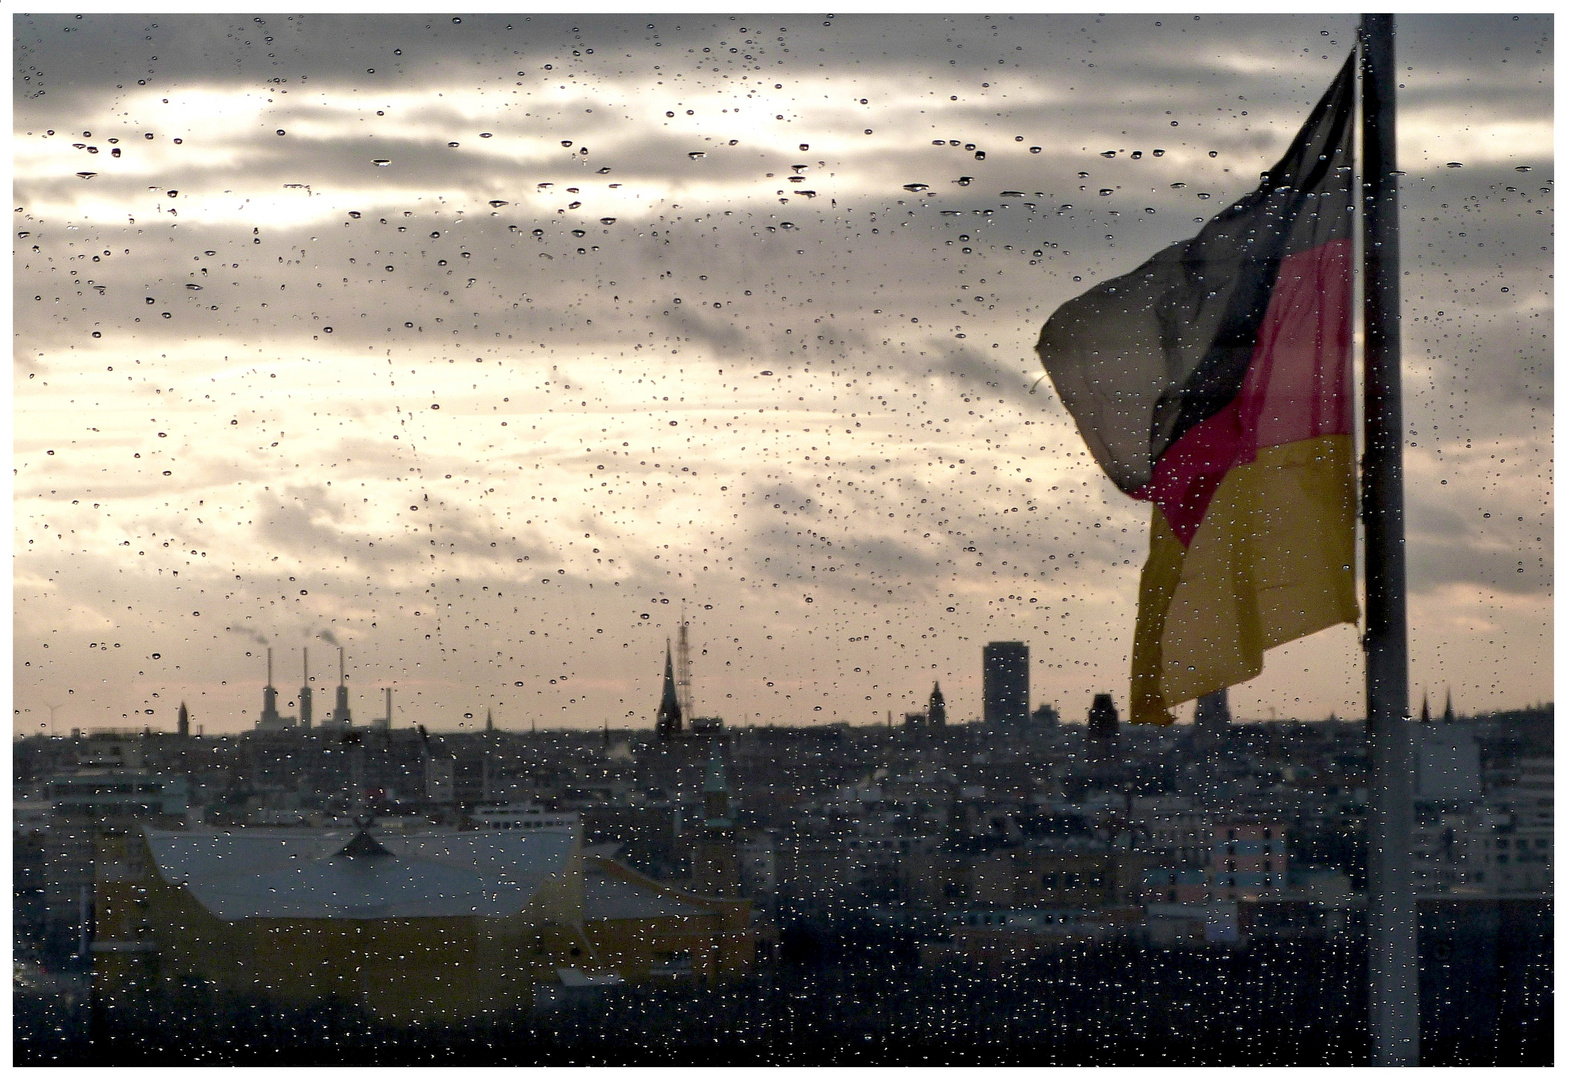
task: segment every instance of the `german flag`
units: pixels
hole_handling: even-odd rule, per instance
[[[1192,239],[1170,246],[1134,271],[1095,287],[1058,308],[1042,329],[1036,351],[1094,457],[1123,492],[1154,503],[1149,557],[1142,573],[1132,666],[1131,717],[1134,722],[1171,723],[1170,707],[1258,675],[1265,650],[1359,616],[1354,589],[1354,487],[1352,352],[1354,58],[1352,54],[1283,157],[1255,191],[1217,215]]]

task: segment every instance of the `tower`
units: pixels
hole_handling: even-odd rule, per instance
[[[277,690],[272,686],[272,665],[271,648],[267,648],[267,680],[264,690],[263,708],[258,721],[258,728],[264,730],[273,730],[282,726],[282,721],[276,707]]]
[[[1451,723],[1455,720],[1455,716],[1451,696],[1451,688],[1449,687],[1446,693],[1446,700],[1445,707],[1442,719],[1443,723]]]
[[[339,650],[339,681],[336,691],[335,705],[330,719],[334,725],[347,728],[352,727],[351,715],[348,700],[348,689],[345,683],[344,650],[341,646]]]
[[[1029,649],[1023,642],[990,642],[983,649],[983,721],[989,725],[1014,725],[1025,726],[1029,718]]]
[[[302,650],[303,672],[303,682],[299,694],[299,716],[300,726],[304,729],[310,729],[312,718],[312,689],[309,683],[309,670],[307,650],[304,646]]]
[[[692,881],[693,891],[704,896],[737,896],[739,891],[735,823],[731,815],[729,786],[718,746],[713,746],[703,787],[704,824],[694,847]]]
[[[1217,730],[1227,727],[1231,720],[1226,688],[1211,692],[1200,697],[1197,702],[1194,723],[1198,729]]]
[[[492,711],[488,706],[486,717],[485,728],[485,732],[489,735],[493,734],[495,730],[494,725]]]
[[[927,724],[931,727],[944,727],[946,720],[946,709],[945,700],[936,681],[929,698],[927,716]]]
[[[182,701],[177,714],[177,735],[182,738],[189,737],[190,733],[189,715],[186,704]]]
[[[676,671],[677,700],[682,713],[692,721],[694,714],[691,683],[691,663],[686,610],[680,615],[680,622]]]
[[[1423,696],[1422,708],[1419,719],[1419,723],[1426,724],[1431,723],[1431,719],[1429,709],[1428,693],[1424,693]]]
[[[656,730],[659,738],[664,740],[680,736],[682,732],[682,714],[677,695],[674,672],[671,644],[668,639],[662,696],[658,709]]]

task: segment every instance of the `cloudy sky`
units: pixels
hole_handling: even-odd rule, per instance
[[[171,727],[181,699],[210,734],[250,727],[260,707],[264,643],[273,646],[281,709],[291,713],[306,645],[315,687],[331,689],[342,644],[357,722],[381,713],[383,686],[395,687],[395,724],[476,725],[489,707],[503,727],[652,724],[666,639],[689,614],[696,708],[735,724],[897,721],[939,681],[958,719],[979,715],[983,643],[1019,639],[1031,647],[1033,697],[1080,719],[1097,690],[1127,709],[1129,653],[1149,509],[1122,496],[1089,459],[1031,351],[1040,325],[1058,304],[1191,232],[1271,166],[1354,42],[1352,17],[1016,16],[27,16],[14,17],[14,720],[23,731],[116,725]],[[1399,18],[1410,604],[1413,687],[1473,712],[1552,697],[1552,66],[1550,17]],[[1260,678],[1233,691],[1237,716],[1359,715],[1364,685],[1354,626],[1278,649]]]

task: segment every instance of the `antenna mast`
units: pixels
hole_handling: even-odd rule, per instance
[[[691,667],[688,634],[688,622],[686,618],[686,604],[681,608],[676,679],[680,709],[684,717],[691,719],[694,715],[691,691]]]

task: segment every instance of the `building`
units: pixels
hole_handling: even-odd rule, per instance
[[[1043,703],[1031,712],[1031,720],[1035,729],[1044,729],[1058,727],[1060,720],[1059,711],[1052,704]]]
[[[303,680],[298,696],[299,724],[302,729],[310,729],[313,715],[312,688],[310,684],[309,669],[307,650],[302,648]]]
[[[277,710],[277,691],[272,682],[272,651],[270,647],[266,652],[267,678],[263,693],[263,704],[255,728],[260,731],[275,731],[293,728],[296,724],[296,718],[291,716],[282,716]]]
[[[1227,689],[1225,688],[1201,696],[1197,701],[1194,720],[1196,727],[1202,730],[1215,731],[1228,726],[1231,720]]]
[[[366,822],[353,829],[128,830],[99,837],[96,859],[97,938],[93,943],[95,994],[109,1007],[158,1002],[162,995],[198,986],[235,999],[262,997],[292,1007],[330,999],[356,1004],[378,1019],[399,1023],[466,1018],[526,1008],[563,987],[651,979],[726,980],[746,972],[754,960],[750,904],[743,900],[704,897],[662,885],[604,857],[586,857],[574,828],[520,828],[376,830]]]
[[[656,730],[658,737],[663,740],[679,737],[682,733],[682,712],[678,701],[670,641],[668,641],[662,695],[657,713]]]
[[[1087,715],[1088,738],[1097,742],[1111,742],[1117,738],[1118,734],[1119,717],[1111,695],[1107,693],[1098,693]]]
[[[703,789],[703,822],[692,856],[693,892],[703,896],[736,897],[739,893],[739,878],[736,825],[731,806],[731,793],[723,763],[718,750],[713,752],[707,767]]]
[[[335,729],[348,730],[353,726],[346,682],[344,649],[339,647],[339,681],[336,689],[335,704],[330,716],[321,726]]]
[[[983,720],[986,725],[1025,725],[1029,718],[1029,649],[1023,642],[990,642],[983,649]]]
[[[934,728],[944,727],[946,722],[946,703],[937,681],[936,681],[929,698],[926,718],[928,726]]]
[[[188,782],[184,776],[161,775],[145,768],[135,741],[130,739],[95,740],[88,743],[88,752],[75,771],[49,778],[44,785],[44,798],[54,814],[67,818],[101,820],[134,817],[184,817],[188,808]]]
[[[1288,866],[1287,853],[1287,831],[1282,824],[1237,820],[1217,823],[1214,827],[1211,878],[1213,901],[1228,901],[1258,898],[1267,894],[1281,892],[1287,885]]]

